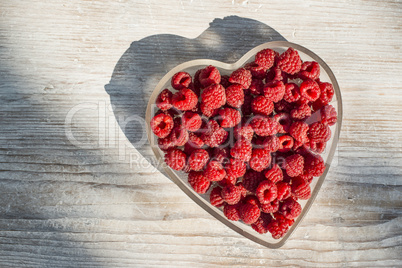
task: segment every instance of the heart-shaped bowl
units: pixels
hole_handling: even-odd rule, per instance
[[[333,73],[329,67],[321,58],[311,51],[304,47],[296,44],[285,41],[274,41],[259,45],[248,52],[235,63],[230,64],[208,59],[201,59],[185,62],[170,70],[160,81],[156,86],[149,100],[146,112],[147,133],[149,142],[157,160],[156,164],[160,166],[170,179],[185,193],[200,206],[217,219],[235,231],[247,238],[253,241],[269,248],[279,248],[287,241],[305,216],[315,199],[325,179],[334,156],[339,136],[342,120],[342,103],[340,90],[336,79]],[[338,117],[336,124],[330,127],[332,134],[325,150],[321,155],[325,162],[326,166],[324,173],[317,179],[316,177],[310,185],[311,189],[311,197],[307,200],[298,200],[302,207],[302,211],[286,234],[280,239],[273,239],[269,233],[264,234],[260,234],[253,230],[250,225],[245,224],[240,221],[229,221],[224,215],[222,209],[212,206],[209,201],[209,194],[212,186],[206,194],[200,194],[196,193],[187,181],[187,173],[180,171],[176,171],[164,164],[164,152],[158,148],[157,138],[150,128],[150,121],[154,115],[157,109],[155,103],[160,92],[164,89],[170,87],[171,79],[174,74],[180,71],[187,72],[192,75],[198,70],[210,65],[216,66],[222,75],[228,75],[235,70],[254,60],[254,56],[260,51],[264,49],[269,48],[281,53],[287,50],[290,46],[298,51],[302,61],[315,61],[319,63],[321,71],[319,79],[323,82],[328,82],[332,83],[335,93],[333,98],[330,104],[335,107]],[[311,123],[318,120],[318,116],[313,114],[307,123]]]

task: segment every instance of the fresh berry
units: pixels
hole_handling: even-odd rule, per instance
[[[217,186],[213,188],[210,194],[210,202],[212,206],[219,207],[223,205],[224,203],[224,201],[222,197],[221,198],[221,194],[222,188]]]
[[[246,203],[241,205],[239,210],[240,218],[244,223],[248,224],[252,224],[256,222],[260,216],[260,211],[259,206],[248,203]]]
[[[203,87],[207,87],[213,84],[219,84],[221,80],[221,76],[217,68],[211,65],[210,65],[201,70],[199,74],[199,78],[198,78],[200,83]]]
[[[278,67],[274,67],[272,68],[271,68],[269,72],[268,72],[266,76],[266,80],[267,82],[276,81],[282,81],[283,83],[287,83],[288,77],[289,76]]]
[[[247,189],[244,187],[242,182],[238,182],[237,184],[236,182],[236,185],[238,188],[241,194],[241,197],[244,198],[247,196]]]
[[[182,111],[192,110],[196,106],[198,101],[198,97],[192,90],[187,88],[184,88],[174,94],[172,98],[172,103],[174,107]]]
[[[261,144],[264,149],[270,152],[275,152],[280,148],[281,144],[280,145],[280,140],[277,136],[273,135],[272,136],[268,136],[265,138],[264,139],[262,144]]]
[[[242,138],[242,139],[237,140],[235,144],[233,146],[230,151],[231,156],[234,158],[239,159],[243,161],[249,161],[251,157],[252,153],[252,145],[250,141],[246,139]]]
[[[270,100],[276,103],[283,99],[285,92],[285,86],[283,82],[281,81],[271,81],[273,82],[268,82],[268,83],[264,85],[263,92],[264,96]]]
[[[218,113],[220,116],[220,123],[221,127],[226,128],[231,128],[235,126],[240,123],[241,119],[241,115],[239,111],[235,109],[226,107],[228,108],[226,108],[220,109]]]
[[[325,142],[329,140],[331,135],[331,131],[328,125],[326,125],[320,122],[315,122],[309,126],[308,136],[310,140],[310,141],[319,142]]]
[[[308,142],[309,140],[307,133],[309,129],[309,127],[307,123],[299,121],[297,121],[292,123],[289,130],[289,134],[297,141],[304,143]]]
[[[284,216],[289,219],[294,219],[298,216],[299,216],[302,210],[302,208],[300,204],[298,202],[291,198],[287,198],[289,199],[284,200],[281,204],[278,211],[280,213]]]
[[[278,199],[276,199],[271,202],[266,204],[262,204],[261,207],[261,211],[265,213],[274,213],[278,211],[279,207],[279,203]]]
[[[250,168],[251,168],[256,171],[261,171],[265,169],[270,165],[271,161],[271,156],[269,151],[265,149],[258,148],[254,148],[252,151],[252,155],[249,161]]]
[[[223,86],[219,84],[213,84],[206,88],[205,88],[201,95],[201,105],[204,104],[209,108],[211,109],[215,109],[219,108],[225,104],[226,102],[226,97],[225,90]],[[201,108],[202,110],[202,105]]]
[[[238,84],[233,84],[226,88],[225,95],[226,93],[226,101],[227,105],[228,105],[235,108],[239,108],[243,105],[244,101],[244,92],[242,86]]]
[[[204,171],[204,175],[208,180],[213,181],[219,181],[223,179],[226,175],[226,173],[221,163],[220,163],[216,161],[210,161],[207,165]]]
[[[322,107],[320,111],[321,118],[321,122],[330,126],[334,125],[337,121],[337,113],[335,109],[332,105],[327,105],[323,107]]]
[[[252,195],[248,195],[243,199],[243,203],[248,203],[254,205],[256,205],[260,207],[260,203],[258,199],[255,195],[251,194]]]
[[[168,136],[173,128],[174,125],[172,117],[164,113],[160,113],[152,118],[150,122],[150,125],[152,130],[154,134],[160,138],[164,138]]]
[[[189,134],[186,129],[183,128],[179,126],[175,126],[172,131],[171,134],[173,140],[175,144],[175,146],[183,146],[188,142],[189,138]]]
[[[255,57],[255,63],[258,65],[267,69],[271,68],[274,65],[275,57],[276,52],[270,49],[264,49],[257,53]]]
[[[196,134],[191,132],[189,132],[189,137],[187,142],[184,146],[184,151],[189,154],[196,149],[197,149],[201,148],[204,144],[203,140]]]
[[[279,137],[280,144],[280,148],[277,150],[280,152],[288,152],[293,148],[294,142],[293,138],[291,136],[287,135],[284,135]]]
[[[263,174],[259,172],[252,170],[247,170],[245,174],[242,182],[245,189],[250,192],[254,193],[256,190],[258,186],[264,179]]]
[[[296,120],[304,120],[311,116],[311,109],[309,105],[305,104],[301,104],[301,105],[292,110],[291,110],[290,114],[293,119]]]
[[[164,89],[158,96],[156,100],[156,104],[158,108],[164,111],[169,110],[171,107],[172,109],[172,99],[173,93],[168,89]]]
[[[279,56],[277,66],[283,71],[289,74],[295,74],[300,71],[301,67],[301,60],[299,55],[297,51],[292,48],[289,48]]]
[[[198,150],[194,150],[189,157],[188,160],[189,167],[191,170],[198,171],[202,170],[207,163],[209,159],[209,155],[207,151],[203,149],[196,149]]]
[[[310,142],[308,144],[310,151],[311,151],[315,153],[319,154],[323,153],[326,147],[326,142],[321,142],[313,140],[310,140]]]
[[[253,99],[251,106],[252,110],[253,113],[256,114],[265,115],[269,115],[273,112],[274,108],[274,105],[272,101],[265,97],[261,95]]]
[[[269,117],[258,115],[253,118],[250,123],[255,133],[260,136],[267,136],[274,135],[278,133],[279,125],[276,121]]]
[[[256,78],[252,79],[250,86],[247,91],[248,94],[258,95],[262,94],[263,90],[264,84],[262,79],[254,79]]]
[[[219,110],[220,109],[215,109],[211,108],[204,103],[201,103],[200,105],[200,109],[203,115],[204,115],[209,118],[209,117],[213,117],[217,115]]]
[[[227,185],[224,187],[223,188],[221,193],[222,197],[227,204],[232,205],[236,204],[240,201],[241,197],[241,193],[239,188],[237,186],[233,185],[229,184],[231,185]]]
[[[186,72],[178,72],[172,77],[171,82],[172,87],[177,90],[180,90],[184,88],[188,88],[190,84],[192,79],[190,75]]]
[[[239,209],[239,205],[233,205],[225,204],[224,207],[223,212],[226,217],[230,220],[234,221],[238,221],[240,218]]]
[[[293,103],[289,103],[284,100],[282,100],[274,104],[274,109],[276,113],[288,113],[294,108],[294,104]]]
[[[319,78],[320,74],[320,67],[318,63],[314,61],[305,61],[301,66],[301,68],[299,74],[298,74],[300,78],[304,80],[306,79],[310,79],[315,80]]]
[[[307,79],[302,82],[300,86],[300,91],[301,97],[309,101],[315,102],[320,96],[320,88],[316,82],[310,79]]]
[[[172,148],[174,149],[169,149],[165,155],[165,163],[170,167],[175,170],[182,170],[184,167],[186,163],[186,154],[182,151],[180,149]]]
[[[172,135],[167,136],[169,137],[163,138],[158,138],[158,145],[161,150],[166,151],[169,149],[174,147],[175,146],[175,142],[172,137]]]
[[[267,233],[268,231],[267,226],[272,219],[271,214],[261,213],[260,217],[257,220],[257,221],[252,224],[251,225],[252,228],[257,232],[261,234]]]
[[[240,84],[243,88],[244,89],[248,89],[250,86],[252,78],[251,72],[250,71],[243,68],[241,68],[235,71],[230,75],[229,82],[233,84]]]
[[[274,115],[274,120],[278,122],[280,126],[279,127],[279,133],[288,133],[291,125],[292,121],[288,113],[278,113]]]
[[[223,165],[225,165],[228,163],[229,163],[230,152],[228,147],[215,147],[212,152],[211,159],[217,161]]]
[[[277,163],[271,169],[265,172],[265,178],[272,182],[272,183],[276,183],[282,181],[283,179],[283,174],[282,170]]]
[[[292,179],[291,190],[293,195],[298,198],[303,200],[307,200],[311,195],[311,190],[308,182],[303,179],[299,177],[297,177]]]
[[[263,180],[259,185],[256,190],[256,195],[258,198],[261,204],[267,204],[271,202],[276,199],[277,195],[277,189],[276,185],[272,182],[268,180]]]
[[[293,224],[294,220],[292,220],[288,219],[282,215],[277,213],[274,214],[275,218],[268,223],[267,228],[268,230],[271,234],[274,239],[278,239],[284,236],[292,224]]]
[[[323,105],[325,105],[329,103],[332,99],[334,95],[334,89],[332,85],[332,84],[325,82],[319,82],[320,93],[320,97],[319,99]]]
[[[201,126],[202,122],[201,117],[196,113],[190,111],[186,111],[183,115],[182,117],[182,121],[184,128],[185,128],[189,131],[193,132],[198,130]]]
[[[277,184],[276,182],[277,190],[277,199],[280,201],[285,199],[291,196],[291,187],[288,183],[284,182],[278,182]]]
[[[203,172],[191,171],[190,172],[188,176],[188,181],[189,183],[196,192],[202,194],[206,193],[210,185],[210,181],[203,175]]]
[[[294,83],[288,83],[286,84],[285,85],[285,93],[283,99],[288,102],[290,103],[295,102],[299,100],[301,96],[300,94],[300,90],[298,85]]]
[[[228,178],[231,179],[236,179],[241,177],[245,174],[246,170],[246,164],[241,160],[231,158],[229,163],[225,166],[226,173]]]
[[[245,138],[246,139],[251,141],[253,137],[254,133],[254,131],[251,125],[246,123],[244,123],[237,125],[234,129],[234,135],[235,139]]]
[[[287,175],[291,177],[295,177],[300,175],[301,174],[302,174],[304,167],[304,157],[299,154],[296,154],[286,157],[285,162],[285,167]]]
[[[223,143],[227,139],[228,135],[228,133],[222,128],[219,125],[215,120],[210,120],[207,125],[207,126],[206,130],[202,134],[202,138],[205,144],[209,146],[210,147],[216,147]]]
[[[317,155],[310,155],[306,157],[304,167],[304,171],[308,174],[316,177],[321,176],[324,172],[325,168],[325,164],[321,156]]]
[[[260,79],[264,79],[266,75],[267,68],[260,66],[257,63],[253,62],[249,62],[251,63],[247,63],[244,67],[245,69],[250,71],[252,75],[253,78]]]

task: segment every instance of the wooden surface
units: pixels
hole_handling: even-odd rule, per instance
[[[0,6],[0,267],[249,267],[306,266],[321,267],[402,267],[402,207],[401,196],[402,174],[402,1],[237,1],[3,1]],[[159,76],[178,63],[194,58],[213,58],[233,62],[252,46],[268,41],[282,39],[297,43],[311,49],[327,62],[337,77],[343,95],[344,119],[337,152],[333,165],[313,207],[287,244],[279,250],[267,249],[244,238],[216,220],[194,203],[169,180],[151,165],[152,160],[148,147],[137,145],[143,134],[140,119],[145,111],[146,101]]]

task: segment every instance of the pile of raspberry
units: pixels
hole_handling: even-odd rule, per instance
[[[212,206],[222,207],[224,215],[231,221],[242,221],[261,234],[270,232],[273,238],[278,239],[284,235],[302,211],[299,201],[308,199],[311,195],[310,185],[314,178],[322,175],[325,169],[325,164],[321,156],[331,135],[330,127],[337,122],[337,114],[335,108],[329,104],[334,96],[333,86],[329,83],[320,81],[320,65],[313,61],[302,62],[298,52],[291,47],[281,54],[271,49],[265,49],[257,53],[254,60],[229,75],[222,75],[216,67],[208,66],[199,70],[192,76],[186,72],[178,72],[171,79],[172,90],[166,88],[159,95],[156,101],[158,109],[150,123],[153,133],[157,136],[160,149],[165,152],[165,162],[170,168],[188,173],[188,182],[198,194],[208,194]],[[312,123],[307,123],[314,113],[319,119]]]

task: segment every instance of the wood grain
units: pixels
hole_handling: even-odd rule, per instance
[[[402,204],[401,199],[402,177],[402,81],[401,75],[402,5],[401,1],[269,1],[195,1],[1,1],[0,7],[0,267],[9,267],[265,267],[292,266],[301,267],[402,267]],[[334,72],[341,87],[344,111],[343,127],[335,161],[314,205],[299,228],[285,246],[276,250],[267,249],[244,238],[217,221],[195,204],[168,179],[151,166],[148,152],[131,144],[118,123],[105,85],[110,84],[119,62],[132,43],[154,35],[160,40],[166,34],[181,36],[190,43],[200,35],[211,44],[223,33],[205,32],[212,22],[218,23],[230,14],[253,19],[271,27],[288,40],[307,47],[324,59]],[[216,56],[221,43],[234,47],[239,37],[233,36],[233,42],[216,40],[216,49],[211,52],[199,48],[181,59],[195,55]],[[118,102],[124,108],[137,104],[140,111],[144,106],[143,99],[150,93],[146,89],[140,99]],[[236,32],[241,25],[223,28],[228,33]],[[167,63],[171,59],[161,55],[153,60]],[[234,53],[223,55],[229,61],[241,56]],[[153,51],[145,47],[140,56]],[[153,77],[140,84],[155,83]],[[77,109],[70,123],[65,120]],[[249,37],[245,28],[242,43]],[[75,145],[68,137],[69,132],[76,140]]]

